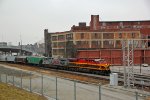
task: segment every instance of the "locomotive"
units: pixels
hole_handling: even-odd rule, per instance
[[[29,56],[0,56],[0,61],[2,61],[14,63],[18,63],[31,65],[35,65],[39,67],[43,67],[52,68],[63,70],[75,71],[79,72],[90,73],[104,75],[109,75],[110,73],[110,64],[109,64],[103,59],[89,59],[73,58],[62,58],[46,57]]]
[[[109,64],[103,59],[85,59],[69,58],[70,59],[62,58],[46,58],[44,59],[43,60],[43,64],[41,64],[45,67],[51,67],[53,66],[54,68],[68,70],[77,71],[91,73],[95,74],[108,75],[110,74],[110,64]]]

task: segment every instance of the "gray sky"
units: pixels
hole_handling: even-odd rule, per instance
[[[42,39],[44,36],[43,30],[46,28],[49,29],[49,32],[58,32],[70,30],[71,26],[74,25],[78,25],[78,22],[87,22],[87,25],[89,25],[90,17],[91,14],[96,14],[100,15],[100,20],[106,21],[117,20],[150,20],[150,0],[0,0],[0,42],[2,41],[11,42],[16,45],[20,40],[20,33],[24,45],[25,44],[32,44]]]

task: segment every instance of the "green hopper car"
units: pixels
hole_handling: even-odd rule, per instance
[[[43,61],[44,57],[40,57],[32,56],[28,56],[27,59],[27,63],[30,64],[37,65],[41,65]]]

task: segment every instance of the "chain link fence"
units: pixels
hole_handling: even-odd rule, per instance
[[[144,100],[149,96],[150,96],[148,93],[144,93],[144,92],[141,93],[137,91],[130,91],[121,89],[114,88],[114,87],[97,85],[95,84],[91,84],[75,80],[66,79],[55,77],[44,75],[40,73],[32,72],[16,69],[12,69],[0,66],[0,82],[1,82],[15,86],[25,90],[45,96],[50,100],[128,100]]]

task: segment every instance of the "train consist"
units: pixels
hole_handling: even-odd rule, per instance
[[[6,62],[17,63],[23,64],[34,65],[41,67],[53,68],[57,69],[66,70],[76,71],[90,73],[104,75],[109,75],[110,73],[110,64],[109,64],[103,59],[86,59],[70,58],[59,58],[45,57],[29,56],[0,56],[0,61]]]

